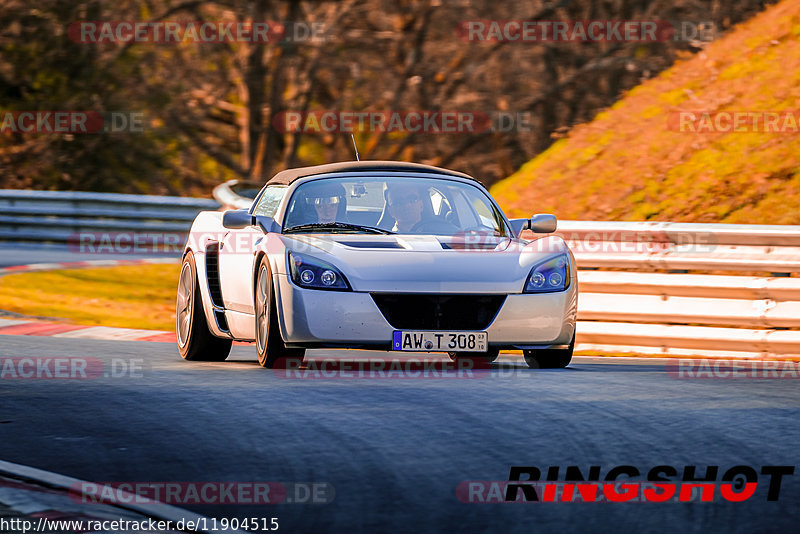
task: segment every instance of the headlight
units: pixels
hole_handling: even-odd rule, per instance
[[[570,272],[569,259],[566,254],[562,254],[535,266],[530,273],[523,289],[523,293],[538,293],[564,291],[570,284]]]
[[[293,282],[300,287],[315,289],[340,290],[348,291],[351,289],[346,279],[339,270],[326,262],[312,257],[290,252],[288,255],[290,274]]]

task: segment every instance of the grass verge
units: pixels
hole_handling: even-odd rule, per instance
[[[180,268],[180,264],[154,264],[65,270],[12,274],[0,277],[0,306],[3,310],[30,316],[57,318],[77,324],[162,330],[174,330],[176,289]]]

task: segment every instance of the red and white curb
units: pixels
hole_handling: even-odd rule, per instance
[[[26,319],[0,319],[0,335],[17,335],[42,336],[64,338],[93,339],[123,341],[147,341],[176,343],[175,332],[165,331],[122,328],[99,326],[76,325],[38,321],[33,321]],[[179,258],[152,258],[150,259],[118,260],[94,260],[58,263],[42,263],[8,267],[0,269],[0,276],[19,273],[67,269],[75,269],[91,267],[105,267],[131,265],[158,264],[179,264]]]
[[[113,327],[77,325],[30,321],[23,319],[0,319],[0,335],[18,335],[51,337],[123,341],[143,341],[176,343],[175,332],[152,330],[119,328]]]

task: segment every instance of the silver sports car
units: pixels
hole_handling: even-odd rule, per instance
[[[302,358],[307,348],[349,348],[412,352],[446,352],[454,359],[469,357],[495,361],[501,348],[521,350],[528,365],[537,368],[566,367],[573,353],[578,290],[574,257],[562,238],[549,234],[530,241],[518,237],[525,228],[545,235],[556,231],[556,217],[536,214],[530,219],[508,220],[480,182],[463,173],[421,164],[365,160],[281,171],[266,183],[249,209],[199,213],[194,222],[183,255],[177,298],[177,337],[180,354],[187,360],[223,361],[227,357],[233,340],[255,342],[259,363],[268,369],[286,357]]]

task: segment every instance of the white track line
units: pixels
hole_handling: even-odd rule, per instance
[[[85,484],[98,488],[105,488],[105,486],[26,466],[0,460],[0,475],[37,483],[53,488],[74,492]],[[204,516],[173,506],[158,502],[154,502],[150,504],[137,504],[133,502],[137,496],[122,491],[118,488],[107,487],[110,494],[119,494],[122,500],[131,499],[131,503],[112,505],[119,508],[137,512],[146,516],[158,519],[171,521],[175,523],[182,520],[187,521],[193,521],[198,525],[202,519],[207,525],[213,522]],[[193,532],[207,532],[200,530],[196,530]],[[230,532],[243,532],[230,530]],[[101,489],[99,494],[104,494]]]

